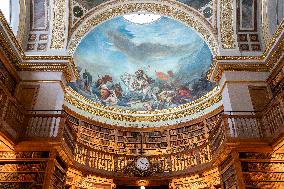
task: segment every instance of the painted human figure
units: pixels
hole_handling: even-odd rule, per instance
[[[101,87],[100,85],[100,96],[101,100],[107,104],[111,104],[113,105],[117,104],[118,100],[116,95],[114,91],[109,89],[108,88],[106,85],[102,85]]]
[[[87,71],[85,68],[85,72],[83,74],[84,88],[85,91],[91,92],[92,77],[92,75],[88,72]]]

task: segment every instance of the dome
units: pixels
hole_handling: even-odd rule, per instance
[[[92,29],[81,41],[77,47],[74,54],[74,58],[80,78],[75,82],[70,82],[69,85],[77,92],[88,99],[102,106],[134,111],[154,111],[175,108],[179,106],[194,102],[202,97],[212,90],[216,84],[207,80],[207,73],[212,61],[212,54],[206,42],[200,37],[196,31],[180,22],[168,17],[152,14],[143,14],[138,13],[123,16],[119,16],[106,21]]]

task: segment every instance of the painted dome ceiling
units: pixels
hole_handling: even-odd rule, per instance
[[[170,18],[161,16],[142,24],[137,24],[127,17],[120,16],[107,21],[97,26],[84,37],[75,51],[74,58],[78,71],[80,75],[80,79],[69,84],[73,89],[82,95],[102,105],[131,110],[136,111],[149,111],[166,109],[176,107],[194,101],[205,95],[215,87],[214,83],[210,82],[206,79],[206,75],[212,61],[212,55],[209,48],[205,42],[195,31],[181,23]]]

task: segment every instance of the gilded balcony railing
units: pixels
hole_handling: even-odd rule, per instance
[[[75,156],[75,160],[78,166],[97,173],[114,174],[117,176],[122,176],[126,174],[132,174],[133,170],[127,171],[129,166],[135,162],[139,156],[108,153],[92,149],[90,147],[77,143],[76,147]],[[146,156],[151,164],[157,166],[160,172],[156,171],[157,173],[152,176],[157,176],[162,173],[165,175],[172,176],[186,171],[192,168],[209,163],[211,159],[210,151],[208,143],[201,146],[183,151],[185,152],[163,155],[156,155]]]
[[[182,126],[157,129],[149,131],[144,130],[134,131],[129,131],[125,128],[109,127],[82,120],[61,110],[38,111],[25,111],[13,97],[5,89],[0,88],[0,100],[1,129],[11,127],[11,135],[15,135],[17,140],[44,140],[63,145],[63,147],[72,153],[77,166],[93,171],[103,172],[107,174],[113,174],[122,175],[127,171],[129,166],[142,154],[147,157],[165,174],[171,175],[184,173],[210,163],[215,154],[217,154],[222,145],[249,139],[250,140],[261,140],[270,141],[282,133],[283,135],[284,120],[283,95],[279,95],[272,100],[263,111],[259,112],[218,112],[214,115],[203,120],[194,121]]]

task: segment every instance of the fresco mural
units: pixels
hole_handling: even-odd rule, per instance
[[[178,106],[183,104],[188,103],[201,97],[213,89],[216,85],[206,80],[206,75],[212,61],[212,55],[207,45],[203,40],[195,31],[181,23],[172,19],[166,17],[162,17],[157,21],[147,24],[136,24],[128,21],[121,16],[102,23],[85,36],[78,46],[74,55],[74,60],[77,66],[80,77],[78,81],[68,84],[75,90],[86,97],[104,105],[134,110],[143,111],[159,110]]]

